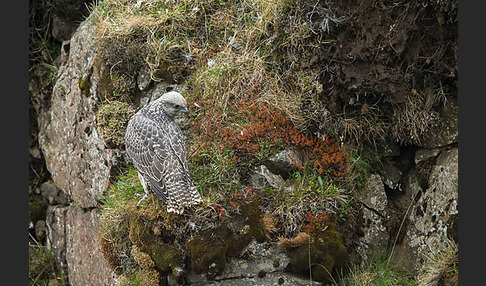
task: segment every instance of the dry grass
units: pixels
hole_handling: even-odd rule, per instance
[[[423,274],[419,276],[418,283],[419,286],[427,286],[450,285],[458,285],[458,245],[453,241],[449,241],[443,249],[432,255],[428,255],[426,258],[425,267]]]
[[[436,105],[445,103],[445,93],[441,86],[435,89],[431,87],[426,88],[423,92],[419,93],[417,91],[413,90],[404,103],[398,105],[393,108],[394,111],[393,120],[390,124],[390,128],[392,132],[391,136],[400,142],[419,144],[422,136],[432,128],[438,115],[434,108]]]
[[[267,240],[271,240],[271,237],[278,232],[278,228],[275,225],[275,221],[272,215],[269,211],[268,211],[264,213],[263,220],[263,224]]]
[[[33,252],[29,254],[29,285],[47,285],[53,283],[57,283],[57,285],[67,285],[61,269],[56,260],[51,248],[47,246],[40,244],[33,236],[29,234],[29,252]]]
[[[389,107],[385,107],[378,102],[372,105],[364,104],[360,110],[353,110],[346,113],[332,114],[324,109],[319,113],[319,128],[323,130],[329,130],[335,134],[339,134],[343,140],[355,146],[360,146],[364,144],[370,144],[373,146],[377,146],[389,139],[396,142],[411,144],[419,144],[422,137],[433,128],[438,118],[437,106],[445,103],[445,93],[441,86],[434,88],[429,86],[422,92],[412,91],[403,103],[395,103]]]
[[[307,233],[305,232],[301,232],[297,234],[297,236],[291,239],[285,238],[280,238],[279,241],[278,246],[285,249],[298,247],[300,246],[307,245],[313,242],[313,238]]]
[[[201,97],[216,96],[210,92],[216,89],[223,92],[219,95],[219,102],[225,106],[228,97],[243,94],[256,100],[271,104],[283,111],[299,128],[304,129],[317,120],[313,115],[302,110],[302,103],[318,108],[317,93],[319,85],[315,79],[319,69],[299,68],[297,63],[288,64],[289,68],[283,70],[280,61],[287,61],[290,57],[279,53],[284,50],[293,53],[304,51],[311,54],[309,50],[315,43],[307,41],[314,35],[305,21],[306,17],[301,13],[288,18],[283,18],[283,12],[298,4],[291,1],[261,1],[219,2],[190,0],[192,1],[147,1],[139,5],[124,1],[105,1],[94,8],[92,18],[96,26],[97,43],[98,53],[105,59],[110,71],[110,77],[124,86],[116,88],[122,93],[129,93],[135,89],[135,75],[142,66],[148,66],[153,81],[167,80],[166,75],[183,68],[191,73],[186,82],[191,88],[187,97],[193,101]],[[282,31],[276,31],[275,26],[287,25]],[[259,90],[252,93],[252,88],[257,86]]]

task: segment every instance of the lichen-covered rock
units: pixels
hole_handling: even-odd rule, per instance
[[[300,154],[296,150],[292,150],[288,149],[290,150],[285,150],[278,153],[265,160],[264,164],[272,173],[284,176],[287,176],[290,172],[294,171],[303,166],[303,162]]]
[[[289,259],[284,250],[271,243],[258,243],[254,238],[243,251],[241,254],[235,257],[228,257],[225,270],[221,274],[214,277],[214,279],[208,281],[207,276],[190,272],[187,277],[187,285],[205,285],[209,286],[224,285],[232,285],[236,286],[253,285],[310,285],[309,280],[295,276],[285,270],[289,262]],[[321,283],[313,281],[313,285],[321,285]]]
[[[387,206],[387,197],[385,191],[384,185],[379,175],[371,174],[368,178],[365,186],[360,196],[360,199],[367,207],[375,210],[383,215],[385,214],[384,212]]]
[[[400,182],[402,174],[398,167],[391,163],[392,162],[384,161],[386,162],[373,164],[373,166],[379,174],[384,184],[391,189],[396,190],[401,190],[401,186]]]
[[[98,209],[86,210],[76,208],[71,206],[66,215],[66,260],[68,267],[68,274],[69,280],[72,285],[114,285],[115,278],[114,274],[105,261],[101,254],[97,238],[98,223],[100,214]]]
[[[47,167],[56,186],[65,192],[81,207],[85,208],[96,207],[98,201],[108,186],[111,168],[115,161],[117,155],[113,150],[107,149],[96,128],[96,116],[94,111],[98,100],[97,91],[99,79],[99,75],[94,68],[94,61],[96,57],[94,53],[94,40],[92,22],[88,19],[82,23],[70,42],[70,51],[67,63],[60,67],[57,80],[50,101],[50,106],[39,110],[39,143],[46,161]],[[79,79],[83,79],[89,83],[81,86]]]
[[[104,260],[100,252],[96,233],[98,225],[99,215],[97,208],[99,199],[108,187],[111,169],[118,155],[116,151],[108,149],[97,131],[95,110],[99,100],[98,93],[99,72],[94,66],[95,59],[93,30],[92,22],[88,19],[81,24],[68,45],[63,46],[67,61],[59,68],[58,77],[53,89],[49,106],[39,107],[39,145],[46,161],[46,165],[52,177],[52,181],[41,185],[41,191],[50,203],[68,204],[72,198],[71,205],[64,207],[49,206],[47,213],[46,223],[47,229],[47,241],[70,283],[74,285],[113,285],[115,280],[113,273]]]
[[[415,273],[419,272],[426,255],[433,255],[451,240],[457,240],[458,190],[458,148],[452,148],[447,150],[443,150],[437,158],[435,165],[431,167],[430,174],[428,178],[428,186],[426,190],[417,194],[416,203],[413,204],[408,215],[408,224],[406,228],[406,232],[402,243],[396,247],[393,261],[404,268]]]
[[[114,274],[103,258],[98,244],[97,235],[98,223],[100,215],[98,209],[84,210],[71,206],[62,207],[50,206],[48,210],[46,223],[48,228],[48,244],[51,248],[53,253],[63,270],[71,285],[115,285],[115,278]]]
[[[48,206],[46,217],[47,235],[47,245],[51,250],[55,258],[65,277],[67,277],[68,270],[66,260],[66,218],[69,207]]]
[[[255,286],[270,285],[301,286],[310,286],[329,285],[316,281],[309,282],[311,281],[307,278],[305,278],[293,275],[287,272],[283,272],[271,273],[260,272],[260,276],[244,277],[240,277],[233,279],[222,280],[214,281],[204,281],[188,285],[209,286]]]
[[[371,174],[368,178],[359,199],[364,205],[360,213],[359,221],[359,227],[363,234],[358,238],[359,244],[355,252],[360,256],[356,261],[370,262],[371,259],[378,256],[385,251],[390,238],[384,219],[389,217],[388,212],[388,200],[385,191],[385,186],[380,176],[376,174]]]
[[[360,219],[362,223],[361,227],[363,234],[358,240],[359,244],[355,252],[360,255],[359,259],[365,264],[370,262],[375,258],[379,257],[386,249],[388,243],[390,239],[390,236],[383,220],[383,217],[378,215],[377,213],[365,207],[362,210],[362,216]]]
[[[268,168],[264,165],[259,165],[261,166],[256,167],[254,171],[250,176],[250,183],[253,188],[257,189],[261,189],[267,187],[271,187],[277,189],[283,188],[285,182],[282,176],[270,172]]]
[[[419,163],[427,160],[431,158],[435,157],[440,153],[440,149],[439,148],[436,148],[432,149],[420,149],[415,152],[415,156],[414,160],[415,164],[419,164]]]

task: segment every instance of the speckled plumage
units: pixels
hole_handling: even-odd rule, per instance
[[[126,151],[133,164],[138,171],[140,180],[147,194],[149,188],[166,203],[168,211],[180,214],[184,211],[184,207],[199,203],[202,199],[192,182],[186,160],[185,139],[180,128],[173,119],[178,112],[187,112],[187,105],[185,99],[178,92],[168,92],[138,111],[129,121],[125,137]]]

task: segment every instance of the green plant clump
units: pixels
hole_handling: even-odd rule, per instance
[[[116,146],[120,146],[124,145],[124,137],[127,124],[130,118],[135,112],[131,105],[125,102],[115,101],[103,104],[99,109],[97,113],[97,124],[101,135],[104,140]]]
[[[55,258],[53,254],[47,246],[41,245],[37,243],[29,246],[33,253],[29,257],[29,285],[49,285],[56,282],[59,285],[67,285],[64,279],[63,273],[57,267]]]
[[[339,285],[346,286],[352,285],[369,286],[386,286],[390,285],[405,286],[416,286],[418,285],[414,278],[407,274],[389,265],[387,261],[387,257],[384,255],[377,258],[368,264],[362,267],[355,265],[351,268],[347,274],[342,274],[339,280]]]

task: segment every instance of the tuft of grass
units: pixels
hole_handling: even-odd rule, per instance
[[[106,259],[110,265],[119,267],[122,263],[123,259],[127,259],[131,250],[128,237],[128,233],[130,225],[129,222],[131,217],[130,212],[134,209],[136,204],[143,194],[143,188],[138,178],[138,174],[136,170],[133,166],[127,164],[121,166],[111,184],[104,197],[100,198],[100,207],[102,214],[102,218],[100,222],[99,237],[100,235],[100,244]],[[131,269],[135,261],[125,261],[125,268]]]
[[[444,90],[440,84],[436,87],[431,86],[426,80],[425,84],[426,88],[420,92],[413,90],[405,102],[394,107],[395,113],[395,117],[393,115],[390,129],[392,133],[392,138],[394,138],[400,142],[419,144],[421,139],[434,125],[439,116],[435,107],[441,104],[445,103],[446,98]]]
[[[53,253],[47,246],[39,244],[31,235],[32,243],[28,245],[31,251],[32,249],[32,253],[29,257],[29,285],[47,285],[55,282],[56,280],[57,285],[67,285],[67,282],[65,281],[63,273],[59,269],[56,263],[56,259]]]
[[[383,257],[379,257],[370,263],[364,266],[353,265],[347,274],[342,274],[339,280],[339,285],[346,286],[387,286],[391,285],[404,286],[416,286],[417,282],[411,277],[405,273],[391,267],[388,264],[384,255]]]
[[[447,245],[445,246],[443,250],[439,251],[434,255],[429,255],[425,263],[425,268],[423,273],[419,276],[418,281],[418,286],[439,285],[458,285],[458,245],[453,241],[448,241]]]
[[[104,197],[101,198],[101,202],[105,210],[106,209],[118,207],[114,204],[122,202],[127,202],[131,201],[140,197],[143,192],[143,188],[139,180],[137,171],[134,167],[127,164],[121,171],[122,173],[116,177],[115,182],[111,186]]]
[[[345,183],[337,181],[327,175],[320,175],[315,167],[306,169],[292,173],[286,181],[283,189],[264,194],[264,205],[271,213],[273,217],[277,222],[276,224],[280,226],[281,236],[290,237],[303,230],[307,227],[306,222],[309,218],[310,213],[316,214],[324,212],[335,215],[343,221],[350,215],[354,214],[354,201],[352,192]]]
[[[226,200],[226,195],[236,192],[242,188],[242,184],[235,168],[236,164],[232,150],[222,150],[214,145],[217,143],[208,141],[209,146],[195,145],[200,143],[200,141],[191,146],[193,152],[189,160],[189,167],[192,179],[197,189],[202,193],[204,197],[207,197],[209,202],[214,203],[220,203]]]

